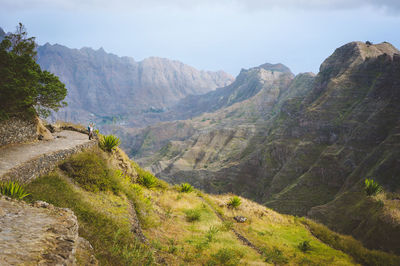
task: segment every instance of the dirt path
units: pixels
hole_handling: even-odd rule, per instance
[[[49,153],[55,152],[72,148],[89,142],[88,135],[73,131],[62,131],[53,134],[55,138],[53,140],[43,141],[27,144],[18,144],[4,147],[0,148],[0,178],[6,173],[13,168],[17,167],[33,159]]]

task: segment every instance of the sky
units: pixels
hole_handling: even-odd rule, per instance
[[[121,56],[129,56],[138,61],[150,56],[157,56],[177,60],[203,70],[223,70],[235,76],[244,68],[248,68],[267,63],[282,63],[288,66],[294,73],[311,72],[317,73],[320,65],[335,49],[351,41],[369,41],[376,43],[387,41],[400,49],[400,0],[200,0],[32,0],[0,0],[0,25],[6,32],[14,31],[18,22],[22,22],[26,27],[30,36],[35,36],[38,44],[57,43],[73,48],[91,47],[95,49],[102,47],[105,51]]]

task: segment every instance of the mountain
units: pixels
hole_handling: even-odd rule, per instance
[[[132,126],[145,125],[146,123],[141,117],[147,113],[157,113],[162,112],[186,96],[205,93],[216,88],[225,86],[232,82],[233,78],[229,75],[222,71],[215,72],[201,71],[177,61],[161,58],[151,57],[138,62],[128,57],[120,57],[105,52],[102,48],[95,50],[89,48],[71,49],[61,45],[52,45],[48,44],[38,47],[38,62],[42,68],[56,74],[68,89],[68,95],[66,99],[69,105],[53,116],[53,120],[58,119],[86,123],[90,120],[103,124],[117,119]]]
[[[326,224],[337,231],[354,235],[370,247],[382,249],[400,254],[400,219],[399,193],[400,189],[399,139],[400,133],[400,52],[389,43],[373,44],[358,42],[352,42],[339,48],[323,62],[317,75],[307,73],[291,78],[281,74],[273,79],[272,86],[265,86],[253,95],[254,85],[243,71],[230,87],[243,87],[249,98],[215,111],[211,100],[209,107],[210,112],[188,120],[158,124],[133,133],[132,141],[126,146],[131,147],[130,152],[140,163],[153,171],[160,177],[171,182],[178,183],[186,181],[213,193],[233,192],[260,202],[280,212],[297,215],[308,215]],[[367,197],[363,191],[363,179],[371,177],[383,185],[385,193],[377,198]],[[263,80],[259,74],[254,82]],[[266,70],[271,74],[279,70]],[[264,71],[260,65],[256,71]]]

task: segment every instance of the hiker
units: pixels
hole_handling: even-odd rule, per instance
[[[89,140],[91,140],[93,137],[93,124],[91,124],[93,123],[89,124],[88,129],[89,136]]]

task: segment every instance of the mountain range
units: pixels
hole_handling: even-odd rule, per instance
[[[353,42],[340,47],[322,63],[318,74],[304,73],[295,76],[284,66],[265,65],[242,71],[231,85],[203,95],[187,97],[179,102],[175,108],[193,117],[187,120],[166,122],[125,133],[125,148],[142,164],[162,178],[172,183],[188,182],[211,193],[233,192],[261,203],[280,212],[302,216],[306,215],[324,223],[337,231],[353,235],[371,247],[399,253],[400,221],[399,217],[400,167],[399,161],[400,111],[398,103],[400,99],[400,52],[389,43],[373,44],[359,42]],[[385,197],[374,199],[364,196],[363,183],[366,178],[373,178],[383,185],[386,192]]]

